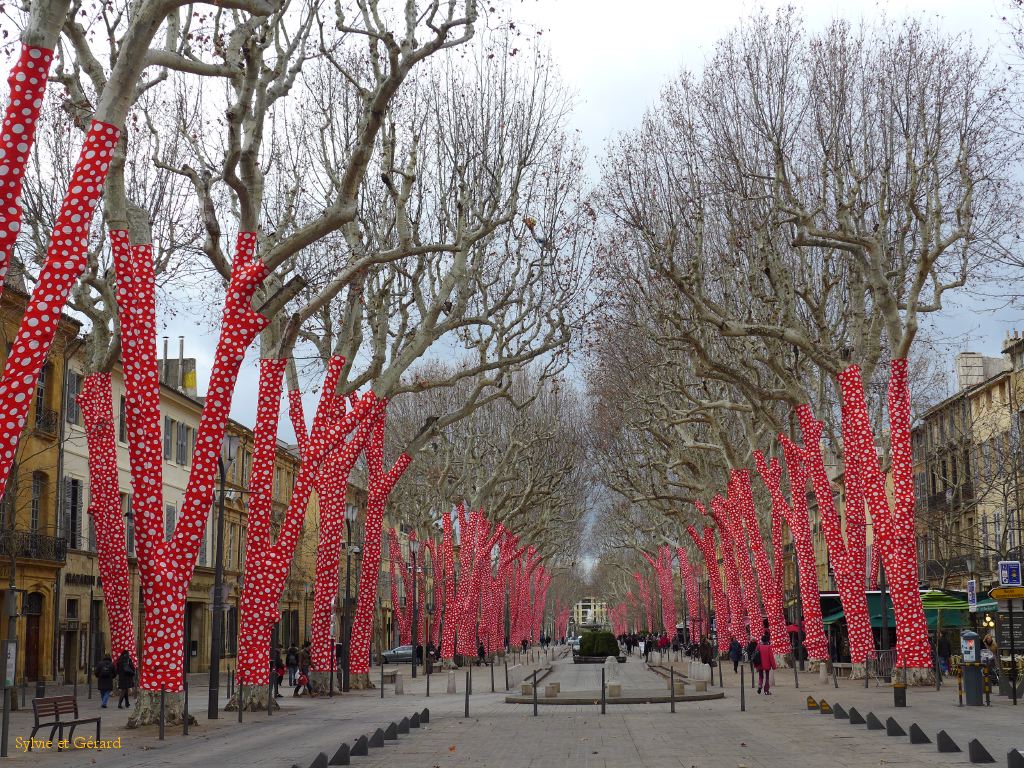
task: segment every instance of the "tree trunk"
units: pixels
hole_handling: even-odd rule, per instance
[[[85,377],[77,401],[82,411],[87,437],[90,492],[89,513],[94,521],[100,577],[110,628],[110,646],[114,659],[127,649],[137,669],[137,660],[125,535],[125,523],[121,512],[112,404],[111,378],[109,373],[98,372]]]
[[[235,691],[223,709],[228,712],[237,712],[239,697],[243,698],[243,711],[256,713],[268,711],[268,698],[270,691],[270,683],[256,684],[244,683],[240,681]],[[271,705],[273,710],[280,710],[281,706],[274,699]]]
[[[161,690],[148,690],[140,688],[135,706],[127,722],[127,728],[132,729],[150,725],[156,725],[160,724],[161,700]],[[164,727],[182,726],[184,722],[184,692],[178,692],[164,691]],[[189,725],[197,724],[197,719],[189,713]]]

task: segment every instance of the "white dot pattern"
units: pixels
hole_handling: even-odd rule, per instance
[[[699,606],[699,596],[696,569],[690,562],[685,550],[680,547],[676,551],[683,583],[688,613],[687,624],[691,637],[701,637],[705,635],[706,630]]]
[[[400,455],[390,470],[384,471],[383,461],[386,415],[386,399],[380,399],[381,408],[374,420],[366,451],[368,475],[368,498],[366,519],[364,552],[359,584],[357,606],[352,628],[350,666],[352,674],[367,674],[369,670],[369,659],[374,607],[380,570],[383,517],[388,498],[395,485],[411,462],[411,457],[404,453]],[[336,586],[337,572],[336,568],[333,575]]]
[[[94,522],[99,573],[108,617],[110,636],[110,651],[115,658],[126,650],[137,665],[137,659],[126,547],[125,521],[121,511],[112,401],[111,374],[104,372],[97,372],[86,376],[76,400],[82,412],[87,441],[90,488],[89,512]]]
[[[43,266],[13,343],[0,382],[0,401],[5,405],[0,421],[0,497],[4,492],[40,372],[44,364],[72,287],[85,266],[89,228],[95,208],[100,198],[112,154],[119,132],[114,126],[93,121],[86,136],[53,230]]]
[[[657,560],[645,552],[641,552],[642,556],[654,570],[661,597],[662,614],[661,619],[662,627],[665,632],[674,633],[676,621],[676,613],[673,586],[673,577],[672,556],[670,548],[666,545],[661,545],[658,550]]]
[[[206,399],[197,435],[189,480],[178,522],[169,541],[164,541],[159,400],[159,376],[156,358],[155,283],[151,245],[126,247],[126,233],[112,233],[118,302],[121,311],[123,359],[128,407],[129,449],[131,462],[139,562],[146,614],[139,685],[145,690],[179,692],[183,689],[184,607],[206,521],[212,505],[217,465],[238,371],[247,348],[269,321],[251,308],[252,297],[267,273],[265,265],[255,257],[256,233],[238,232],[231,276],[225,298],[221,328]]]
[[[737,634],[735,625],[731,620],[734,614],[740,613],[730,608],[740,605],[739,597],[727,599],[716,554],[714,530],[706,526],[700,535],[693,526],[687,526],[687,532],[702,554],[708,574],[713,606],[717,619],[718,650],[728,650],[729,636],[742,637],[742,626]],[[732,588],[735,581],[728,576],[730,558],[725,557],[725,539],[720,536],[723,546],[723,559],[727,573],[727,584]],[[710,617],[705,616],[704,621],[699,628],[702,636],[706,636],[710,629]],[[702,514],[707,514],[702,504],[696,503],[697,507]],[[734,561],[731,569],[736,570]]]
[[[10,98],[0,133],[0,292],[4,283],[22,219],[21,195],[23,178],[34,139],[47,81],[47,75],[53,56],[53,50],[22,45],[19,59],[11,71],[8,79]]]

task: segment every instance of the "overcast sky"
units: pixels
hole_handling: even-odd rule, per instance
[[[515,16],[544,31],[542,38],[550,48],[565,81],[576,97],[576,107],[572,120],[594,159],[590,165],[593,172],[608,137],[635,126],[644,110],[654,102],[663,84],[683,67],[698,71],[716,41],[745,14],[759,7],[774,8],[782,3],[755,3],[738,0],[695,1],[684,0],[523,0]],[[888,2],[816,0],[790,3],[801,9],[808,29],[819,29],[838,15],[854,21],[886,14],[894,19],[913,14],[938,21],[948,31],[970,33],[979,44],[995,46],[1000,57],[1005,53],[1004,27],[999,20],[1009,0],[892,0]],[[976,302],[965,301],[963,306],[946,313],[939,326],[951,339],[952,352],[967,348],[996,355],[1006,329],[1024,325],[1019,312],[979,313]],[[206,389],[215,338],[208,324],[198,325],[184,312],[165,325],[176,354],[178,333],[187,335],[186,355],[198,357],[200,390]],[[254,422],[256,379],[254,359],[247,360],[234,401],[233,417],[249,425]]]

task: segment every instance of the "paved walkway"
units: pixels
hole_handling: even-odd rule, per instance
[[[955,684],[941,690],[910,688],[908,709],[894,709],[891,689],[842,680],[838,691],[807,673],[796,691],[791,670],[779,670],[773,697],[756,696],[749,688],[745,712],[739,712],[738,679],[727,666],[724,677],[726,699],[679,704],[673,716],[666,705],[617,705],[601,716],[597,705],[542,707],[534,719],[531,706],[504,704],[503,666],[495,667],[496,692],[491,694],[489,669],[475,668],[470,718],[464,718],[464,672],[457,673],[458,694],[445,695],[446,675],[434,675],[428,700],[423,677],[406,681],[406,696],[396,696],[388,685],[383,701],[376,690],[325,698],[282,698],[283,710],[272,715],[248,713],[240,726],[229,712],[217,721],[205,721],[205,689],[193,686],[194,709],[203,710],[189,737],[181,736],[180,728],[168,729],[166,741],[157,741],[155,728],[125,731],[126,712],[104,710],[104,737],[122,736],[122,749],[113,751],[40,752],[14,756],[12,762],[48,766],[178,766],[199,763],[221,767],[288,768],[294,764],[307,767],[320,750],[332,755],[339,745],[427,706],[431,709],[431,724],[352,762],[367,767],[401,764],[416,768],[596,768],[600,767],[767,768],[822,765],[850,768],[896,764],[913,767],[969,765],[966,751],[958,755],[939,754],[933,746],[911,746],[907,738],[891,738],[805,709],[807,694],[885,717],[892,715],[906,728],[915,720],[934,738],[935,731],[944,727],[965,751],[968,738],[977,736],[1002,765],[1007,750],[1024,740],[1024,705],[1014,708],[1000,697],[991,708],[957,708]],[[591,676],[600,668],[557,662],[553,678],[568,684],[592,685]],[[634,656],[622,669],[627,680],[646,681],[650,674]],[[16,713],[11,735],[27,735],[31,715]],[[99,713],[97,700],[82,699],[82,713]]]

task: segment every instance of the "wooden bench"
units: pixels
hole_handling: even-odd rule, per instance
[[[76,698],[69,695],[40,698],[34,698],[32,702],[34,718],[34,726],[30,736],[29,752],[31,749],[31,740],[41,728],[51,726],[49,739],[52,743],[55,731],[60,741],[64,738],[64,727],[70,726],[68,738],[72,738],[76,726],[81,724],[96,723],[96,740],[100,739],[101,717],[80,718]],[[71,715],[71,719],[62,719],[62,716]]]

